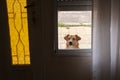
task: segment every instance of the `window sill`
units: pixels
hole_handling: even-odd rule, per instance
[[[91,56],[92,54],[92,50],[90,49],[73,49],[75,50],[67,49],[58,49],[60,50],[55,50],[55,55],[60,56]]]

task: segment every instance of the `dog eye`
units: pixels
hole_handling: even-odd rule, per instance
[[[70,38],[67,39],[70,40]]]
[[[75,38],[72,39],[75,40]]]

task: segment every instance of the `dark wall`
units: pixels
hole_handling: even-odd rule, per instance
[[[0,79],[3,80],[45,80],[91,80],[92,58],[92,56],[62,56],[54,55],[54,37],[55,15],[55,4],[54,0],[35,0],[35,6],[34,8],[32,7],[28,9],[29,14],[29,29],[30,43],[31,61],[31,65],[29,66],[12,66],[11,64],[10,46],[8,40],[9,42],[8,30],[8,26],[6,10],[4,9],[6,9],[4,0],[1,0],[3,5],[0,12],[1,13],[0,24],[1,29],[0,30],[0,36],[2,37],[0,47],[2,49],[0,53],[4,53],[2,54],[0,54],[0,62],[2,65],[0,71],[2,72],[1,75]],[[35,17],[35,21],[34,23],[33,17]],[[36,11],[35,12],[33,15],[32,11]]]
[[[33,66],[34,74],[34,78],[37,80],[41,80],[39,79],[46,80],[91,80],[92,58],[92,56],[62,56],[54,55],[54,38],[55,30],[54,32],[55,20],[55,4],[54,0],[46,0],[48,1],[42,0],[38,0],[38,2],[36,4],[36,18],[37,20],[35,25],[37,25],[29,30],[34,33],[30,33],[32,35],[31,40],[32,41],[31,43],[32,49],[31,47],[32,55]]]

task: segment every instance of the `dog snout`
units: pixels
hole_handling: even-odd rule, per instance
[[[69,42],[69,45],[72,45],[72,42]]]

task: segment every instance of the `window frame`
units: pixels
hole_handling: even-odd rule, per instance
[[[92,5],[91,5],[91,7],[90,7],[90,2],[87,3],[87,6],[85,6],[85,2],[83,0],[81,0],[83,2],[83,4],[82,3],[80,5],[78,5],[78,3],[74,3],[73,5],[71,5],[71,3],[69,4],[68,5],[64,4],[64,2],[63,1],[65,1],[65,0],[61,0],[62,2],[60,3],[60,5],[58,3],[59,0],[57,1],[55,0],[55,10],[54,11],[55,11],[55,19],[54,19],[55,21],[54,21],[55,24],[54,24],[54,53],[55,53],[55,55],[58,55],[58,56],[91,56],[92,55],[92,38],[94,37],[92,35],[94,34],[92,32],[93,32],[93,29],[92,26],[93,24],[91,24],[91,49],[74,49],[74,50],[72,50],[71,49],[69,50],[69,49],[60,49],[58,48],[58,12],[60,10],[60,11],[80,11],[81,10],[81,11],[92,11],[93,14]],[[71,8],[71,6],[74,6],[74,4],[75,4],[75,7],[71,9],[70,9]],[[77,9],[75,9],[76,7],[79,6]],[[83,8],[83,5],[84,5],[85,8]],[[92,0],[91,0],[91,4],[92,4]],[[82,8],[79,7],[82,6]],[[61,8],[58,8],[58,7],[61,7]],[[88,0],[89,2],[90,0]],[[93,17],[93,15],[91,15]],[[93,23],[92,21],[91,23]],[[63,6],[62,3],[63,3]],[[68,6],[69,6],[69,9]],[[76,5],[77,4],[77,6]],[[65,8],[65,7],[67,7]],[[60,9],[58,10],[58,9]],[[87,9],[85,10],[85,9]],[[92,19],[94,19],[92,18]],[[71,0],[72,1],[72,0]],[[90,7],[90,8],[89,7]],[[80,8],[80,9],[79,8]],[[93,20],[92,20],[93,21]]]

